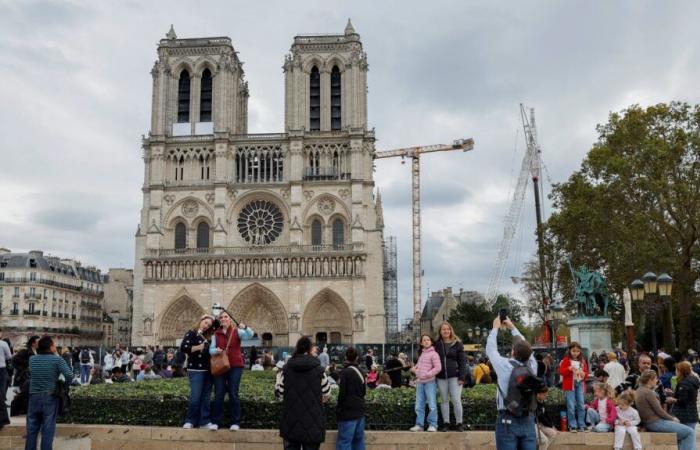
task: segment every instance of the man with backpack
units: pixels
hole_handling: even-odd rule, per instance
[[[537,379],[537,364],[534,358],[531,346],[507,317],[502,323],[500,317],[496,317],[487,340],[486,351],[497,378],[497,402],[496,445],[498,450],[537,450],[537,439],[535,427],[536,393],[541,381]],[[509,328],[513,337],[513,343],[511,357],[507,359],[498,353],[497,337],[499,330],[504,327]]]
[[[80,370],[80,384],[88,384],[89,380],[91,369],[94,363],[93,357],[90,351],[86,346],[79,352]]]

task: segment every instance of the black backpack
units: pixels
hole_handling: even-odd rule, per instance
[[[504,399],[504,405],[511,415],[515,417],[525,417],[534,413],[536,409],[537,405],[536,393],[541,389],[543,385],[542,381],[532,374],[526,364],[511,359],[509,361],[513,367],[508,384],[508,390],[507,395],[501,394]]]
[[[80,362],[84,364],[86,364],[90,363],[90,353],[88,349],[83,349],[80,353]]]

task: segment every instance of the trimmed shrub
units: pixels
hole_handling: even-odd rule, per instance
[[[71,392],[73,401],[71,413],[58,419],[62,422],[75,423],[168,426],[181,426],[184,422],[189,396],[189,384],[187,379],[172,379],[76,387]],[[282,403],[274,398],[275,372],[256,372],[244,371],[240,391],[242,414],[242,427],[257,429],[278,429]],[[402,388],[389,390],[370,390],[367,395],[367,429],[384,430],[402,430],[412,426],[415,421],[414,403],[415,389]],[[473,388],[463,390],[464,423],[474,429],[492,429],[496,420],[496,385],[478,385]],[[548,412],[557,419],[560,411],[565,410],[564,395],[559,389],[551,389],[548,398]],[[330,401],[326,405],[327,427],[331,429],[337,428],[335,415],[337,392],[334,388]],[[223,424],[227,423],[229,401],[225,401]]]

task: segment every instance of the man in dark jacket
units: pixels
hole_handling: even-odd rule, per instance
[[[358,367],[358,355],[354,347],[349,347],[345,353],[345,365],[340,374],[340,387],[337,405],[337,414],[338,430],[336,450],[359,450],[364,449],[365,407],[366,383],[365,377]]]
[[[275,394],[277,398],[283,397],[282,415],[280,426],[280,435],[284,440],[284,450],[318,450],[325,439],[325,412],[323,404],[327,401],[330,394],[330,385],[324,371],[317,358],[311,356],[312,344],[308,337],[304,336],[298,340],[293,356],[278,373],[275,388]]]

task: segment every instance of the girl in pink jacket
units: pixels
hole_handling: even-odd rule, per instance
[[[415,402],[416,420],[416,425],[411,428],[410,431],[424,431],[425,419],[426,403],[429,409],[428,420],[428,431],[433,432],[437,431],[437,415],[436,386],[435,377],[441,370],[441,364],[439,356],[433,346],[434,343],[429,335],[422,335],[420,342],[421,347],[417,364],[410,371],[416,375],[416,398]]]

